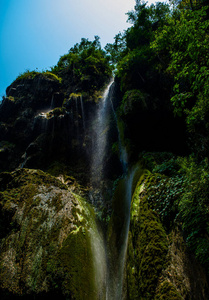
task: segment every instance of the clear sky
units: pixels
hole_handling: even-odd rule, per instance
[[[36,68],[40,71],[49,68],[57,63],[60,56],[66,54],[71,47],[76,43],[80,41],[82,37],[93,40],[95,35],[99,35],[102,46],[112,42],[115,35],[131,25],[126,22],[127,18],[126,13],[134,8],[135,0],[0,0],[0,99],[5,93],[6,87],[12,83],[19,74],[29,70],[35,70]]]

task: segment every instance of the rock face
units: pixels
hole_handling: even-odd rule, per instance
[[[0,166],[1,171],[13,169],[20,166],[45,169],[53,162],[58,160],[67,162],[73,160],[72,155],[77,160],[81,158],[85,160],[84,156],[87,152],[85,148],[87,142],[84,130],[83,116],[85,104],[86,120],[90,119],[88,108],[94,110],[96,104],[90,101],[87,106],[85,103],[81,108],[81,96],[74,94],[74,96],[67,95],[63,93],[61,84],[54,78],[48,78],[41,74],[37,74],[34,78],[28,79],[16,80],[11,86],[7,88],[7,96],[0,106],[0,130],[1,140],[0,145],[1,149],[0,154],[1,161]]]
[[[0,155],[6,159],[1,159],[0,169],[3,170],[13,169],[21,163],[21,158],[24,153],[26,148],[42,133],[40,131],[34,131],[35,120],[40,111],[50,110],[52,97],[57,94],[60,88],[59,82],[54,79],[49,79],[41,74],[32,79],[15,80],[7,89],[7,97],[2,102],[0,106],[0,120],[1,150]]]
[[[63,87],[56,78],[52,77],[49,78],[42,74],[38,74],[33,78],[17,80],[11,84],[7,89],[7,95],[0,106],[0,134],[1,138],[0,145],[0,171],[4,171],[13,170],[18,167],[36,168],[47,170],[55,162],[70,166],[70,168],[78,169],[80,164],[85,169],[90,169],[91,157],[94,150],[94,145],[93,122],[102,92],[95,96],[90,95],[86,96],[79,93],[73,93],[69,94]],[[117,140],[117,130],[112,130],[111,140]],[[114,166],[113,153],[109,153],[109,158]]]
[[[90,180],[92,154],[96,148],[95,116],[101,93],[91,96],[80,93],[72,93],[73,87],[67,87],[67,82],[63,86],[55,75],[35,74],[33,78],[17,79],[7,90],[7,96],[0,106],[0,216],[0,296],[2,300],[25,299],[34,300],[51,299],[54,295],[61,300],[106,300],[106,284],[108,284],[110,298],[125,299],[168,300],[207,300],[209,293],[207,274],[186,247],[180,223],[173,222],[178,211],[176,199],[181,196],[182,182],[180,176],[172,177],[168,182],[166,176],[177,171],[174,160],[168,154],[162,153],[156,156],[165,158],[160,166],[163,176],[149,170],[149,164],[155,165],[155,161],[147,154],[145,163],[131,178],[132,167],[122,174],[123,170],[119,157],[121,144],[126,144],[132,162],[138,161],[139,152],[143,150],[162,150],[168,142],[165,138],[168,134],[175,145],[179,133],[175,134],[177,123],[170,119],[169,109],[158,106],[159,100],[152,102],[148,96],[138,90],[132,90],[122,101],[118,90],[111,103],[113,110],[108,126],[102,131],[101,136],[108,130],[108,147],[105,151],[102,181],[95,187]],[[95,203],[96,213],[90,203]],[[131,187],[127,196],[127,186]],[[123,167],[127,167],[127,160]],[[100,232],[101,223],[103,227]]]
[[[208,283],[205,271],[195,259],[193,255],[188,251],[181,232],[177,226],[167,231],[161,221],[157,212],[153,211],[151,202],[149,196],[150,189],[153,185],[153,174],[145,170],[136,186],[132,200],[129,237],[125,283],[127,294],[127,299],[144,299],[148,300],[155,299],[155,300],[162,299],[176,300],[185,299],[195,300],[208,299],[209,289]]]
[[[16,296],[23,296],[27,299],[37,299],[50,297],[51,292],[64,299],[98,299],[94,280],[95,276],[93,266],[93,262],[91,246],[90,229],[94,231],[95,227],[95,217],[93,211],[78,194],[76,194],[64,184],[55,178],[40,171],[23,169],[10,173],[2,173],[0,177],[1,191],[0,195],[1,217],[1,244],[0,259],[1,263],[0,274],[1,299],[12,299]]]

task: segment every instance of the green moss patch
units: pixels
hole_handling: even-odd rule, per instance
[[[2,218],[0,225],[2,231],[0,249],[0,283],[2,296],[9,294],[16,297],[23,296],[33,297],[38,299],[39,295],[49,294],[53,291],[58,295],[65,297],[65,299],[97,299],[97,290],[95,284],[95,278],[90,231],[90,227],[94,232],[96,229],[94,213],[90,206],[81,197],[71,193],[67,186],[54,177],[39,170],[32,170],[22,169],[11,173],[4,173],[0,174],[0,211]]]
[[[154,300],[183,300],[183,299],[177,291],[171,282],[166,281],[161,284],[155,297]]]
[[[63,244],[58,254],[58,264],[61,269],[67,273],[62,283],[62,287],[66,295],[70,295],[71,293],[73,299],[96,299],[96,289],[94,285],[94,273],[92,257],[90,239],[87,232],[83,231],[81,227],[75,232],[70,234]]]
[[[151,174],[145,173],[138,183],[132,199],[132,205],[130,225],[130,230],[128,250],[127,275],[127,279],[128,299],[153,299],[154,297],[160,275],[166,263],[166,257],[168,249],[168,245],[167,236],[163,227],[157,215],[149,206],[146,194],[146,186],[149,182]]]
[[[0,186],[1,190],[10,190],[14,188],[19,188],[22,186],[30,184],[40,185],[44,183],[47,186],[51,185],[55,185],[63,189],[67,189],[67,187],[54,177],[40,170],[20,169],[10,173],[9,172],[5,172],[0,174]]]
[[[53,81],[58,81],[60,84],[61,82],[63,80],[56,75],[48,71],[42,72],[34,71],[30,71],[28,70],[23,73],[19,75],[15,81],[19,80],[28,79],[33,79],[37,76],[40,76],[41,75],[48,79],[55,80]]]

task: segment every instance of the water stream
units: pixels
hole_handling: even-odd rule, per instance
[[[124,177],[120,184],[122,192],[122,196],[115,195],[115,204],[113,204],[113,212],[108,227],[108,232],[103,235],[107,237],[103,241],[105,249],[100,248],[102,243],[100,240],[100,245],[96,247],[98,252],[95,255],[95,268],[99,274],[102,272],[101,267],[106,275],[104,285],[106,290],[105,294],[100,295],[99,299],[114,300],[123,300],[123,284],[124,270],[128,240],[128,236],[130,219],[130,209],[132,193],[132,187],[135,170],[134,168],[129,172],[127,172],[128,161],[127,160],[127,153],[125,147],[123,146],[121,134],[118,128],[118,141],[120,153],[120,160],[123,167]],[[92,159],[91,164],[91,182],[94,192],[99,190],[97,198],[91,203],[96,207],[101,207],[102,209],[101,202],[105,207],[105,200],[103,197],[102,191],[104,182],[104,170],[106,162],[106,156],[109,145],[108,137],[108,133],[110,129],[110,119],[113,115],[115,119],[115,127],[118,125],[116,113],[113,108],[112,97],[114,85],[112,80],[106,89],[102,98],[98,105],[97,113],[92,125],[93,139]],[[117,207],[119,204],[119,210]]]
[[[111,87],[114,81],[111,81],[104,93],[98,105],[97,113],[92,125],[92,150],[91,173],[91,180],[93,186],[100,186],[103,179],[103,174],[104,174],[103,170],[105,163],[105,159],[107,147],[108,140],[107,139],[109,127],[111,104],[109,100],[111,97]]]

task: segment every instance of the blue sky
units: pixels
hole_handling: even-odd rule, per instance
[[[58,62],[60,56],[66,53],[75,43],[80,42],[82,37],[93,40],[95,35],[100,35],[102,46],[112,42],[115,35],[131,25],[126,22],[127,18],[126,13],[134,8],[135,0],[0,0],[0,99],[5,93],[6,87],[12,83],[19,74],[27,70],[35,70],[36,68],[40,71],[47,69],[54,65]]]

